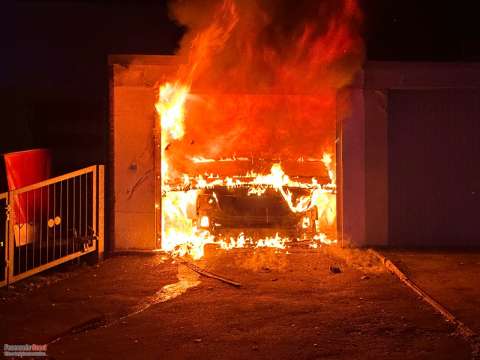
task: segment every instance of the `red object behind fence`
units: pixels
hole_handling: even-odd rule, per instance
[[[51,174],[51,155],[49,150],[43,149],[36,149],[4,154],[4,158],[9,191],[24,187],[50,178]],[[31,222],[34,216],[38,216],[43,213],[46,206],[47,201],[41,201],[42,196],[40,190],[36,190],[20,194],[14,199],[15,224],[25,224]]]

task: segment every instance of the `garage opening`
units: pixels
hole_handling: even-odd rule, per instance
[[[349,113],[349,104],[343,91],[351,84],[362,63],[362,42],[356,30],[359,12],[349,1],[328,10],[323,24],[309,22],[307,11],[288,29],[271,28],[272,24],[264,23],[265,9],[236,6],[234,2],[224,1],[211,8],[212,12],[198,17],[189,27],[176,56],[111,56],[112,72],[112,134],[115,242],[124,248],[159,249],[178,255],[203,256],[205,246],[210,244],[222,249],[245,247],[263,247],[286,248],[291,243],[303,242],[312,247],[339,242],[341,222],[337,209],[337,176],[340,165],[341,130],[338,125]],[[177,9],[179,18],[196,12],[193,6]]]

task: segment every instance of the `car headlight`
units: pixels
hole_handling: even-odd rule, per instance
[[[209,217],[207,216],[202,216],[200,219],[200,227],[204,228],[208,228],[209,226]]]

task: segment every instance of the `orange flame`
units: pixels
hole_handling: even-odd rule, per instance
[[[337,117],[342,115],[336,103],[337,91],[350,83],[362,62],[363,44],[357,30],[362,18],[356,0],[331,0],[295,3],[285,0],[279,0],[274,3],[237,0],[193,0],[172,2],[172,13],[176,20],[187,27],[187,32],[181,43],[179,55],[189,62],[180,65],[174,78],[160,86],[156,110],[161,122],[162,249],[181,256],[188,254],[195,258],[202,258],[205,244],[215,243],[225,250],[252,245],[258,247],[267,246],[283,249],[289,241],[275,234],[260,240],[253,240],[241,233],[236,239],[216,239],[207,231],[198,229],[191,219],[199,190],[220,185],[229,187],[248,186],[248,196],[262,196],[269,187],[279,192],[293,213],[301,213],[316,207],[318,216],[317,233],[312,239],[313,245],[334,243],[320,230],[336,225],[336,185],[335,162],[332,153],[335,147],[335,129]],[[280,164],[274,162],[268,174],[237,172],[233,175],[221,176],[210,174],[191,176],[193,167],[199,164],[222,165],[243,163],[247,167],[250,159],[246,154],[256,157],[267,156],[271,158],[285,157],[302,159],[324,154],[321,160],[329,180],[329,184],[320,184],[315,177],[307,182],[288,176]],[[308,195],[295,197],[290,190],[293,186],[308,190]],[[195,96],[189,96],[193,88]]]

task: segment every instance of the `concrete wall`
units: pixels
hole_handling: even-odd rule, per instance
[[[340,144],[337,148],[337,180],[338,195],[337,199],[338,229],[338,234],[343,245],[363,246],[366,242],[365,190],[365,106],[363,88],[351,88],[340,92],[337,97],[338,114],[339,140]],[[345,112],[349,115],[344,116]]]
[[[111,209],[112,216],[110,220],[112,224],[111,235],[113,242],[113,250],[125,250],[129,249],[144,250],[156,249],[157,243],[157,238],[155,226],[156,217],[155,202],[155,147],[154,130],[158,120],[154,107],[156,99],[156,82],[164,80],[176,67],[177,58],[170,56],[157,56],[153,57],[145,56],[111,56],[109,60],[112,74],[111,85],[111,106],[110,129],[111,142],[110,146],[111,166],[110,171],[113,176],[110,186],[112,200]]]
[[[154,209],[154,170],[153,151],[154,147],[153,130],[155,117],[150,107],[154,100],[154,92],[150,87],[132,86],[127,86],[114,87],[114,104],[113,108],[115,121],[114,134],[114,173],[115,205],[114,209],[115,219],[115,249],[128,249],[132,248],[141,249],[155,248]]]
[[[388,138],[387,134],[388,126],[388,111],[387,104],[388,92],[381,89],[364,89],[365,133],[365,198],[366,244],[371,245],[387,245],[388,236]]]

